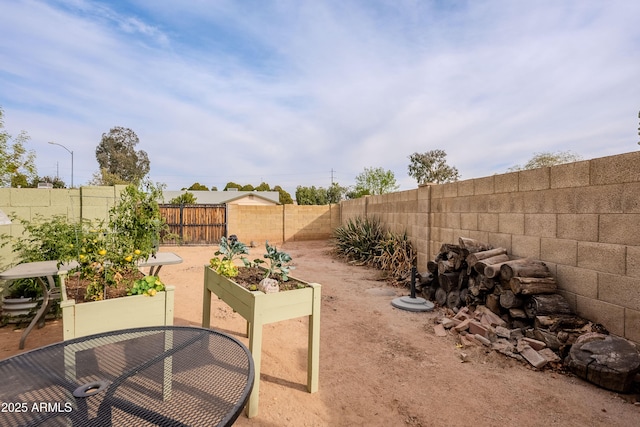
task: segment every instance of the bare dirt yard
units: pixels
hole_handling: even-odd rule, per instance
[[[532,426],[640,426],[640,406],[634,404],[635,396],[621,395],[597,387],[575,377],[546,369],[538,371],[522,363],[481,347],[458,348],[456,336],[437,337],[432,328],[442,312],[416,313],[396,309],[389,303],[397,296],[409,294],[406,289],[394,288],[379,280],[379,272],[369,268],[350,265],[331,257],[327,241],[287,243],[278,247],[292,255],[296,268],[292,273],[295,277],[322,285],[322,306],[319,392],[311,394],[306,391],[307,319],[301,318],[264,326],[264,334],[259,414],[250,420],[241,414],[236,426],[486,426],[507,425]],[[203,267],[213,255],[216,247],[163,247],[161,251],[174,251],[185,260],[182,264],[162,267],[160,275],[165,283],[175,285],[175,325],[201,325]],[[246,344],[244,319],[214,297],[211,325],[238,338]],[[49,321],[44,328],[33,332],[27,340],[27,350],[62,340],[61,321]],[[20,332],[9,326],[0,329],[0,359],[17,353]],[[261,256],[264,248],[254,248],[251,256]],[[467,362],[461,362],[461,352],[468,354]]]

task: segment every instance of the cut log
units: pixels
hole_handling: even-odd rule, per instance
[[[437,262],[438,267],[437,270],[438,274],[443,274],[454,270],[454,263],[451,261],[447,259],[448,260],[441,260]]]
[[[499,316],[501,313],[499,298],[499,295],[490,294],[486,296],[485,305],[490,311]]]
[[[487,278],[487,277],[483,275],[477,277],[480,278],[478,286],[480,290],[485,292],[490,291],[496,286],[497,282],[493,279]]]
[[[485,269],[484,274],[488,277],[492,278],[501,279],[501,266],[507,263],[517,263],[523,261],[521,260],[506,260],[508,261],[497,263],[495,263],[491,265],[486,266]]]
[[[438,265],[437,261],[431,261],[431,260],[427,262],[427,270],[432,273],[437,274],[438,272]]]
[[[532,295],[524,307],[526,313],[529,318],[533,318],[537,316],[548,315],[553,315],[572,314],[571,309],[566,299],[561,294],[543,294],[539,295]]]
[[[504,248],[497,248],[479,252],[471,253],[467,258],[467,264],[472,268],[478,261],[502,254],[507,254],[507,250]]]
[[[508,281],[514,277],[537,277],[542,278],[551,276],[551,273],[545,263],[541,261],[532,259],[526,259],[522,260],[514,260],[518,262],[509,262],[502,265],[500,273],[502,280]]]
[[[463,269],[459,271],[458,284],[458,289],[464,289],[468,287],[469,281],[469,276],[466,271],[466,270]]]
[[[440,287],[444,289],[447,292],[458,289],[459,283],[459,272],[453,271],[443,274],[439,274],[438,279]]]
[[[467,250],[471,253],[485,251],[493,248],[492,246],[486,243],[473,239],[469,238],[459,237],[459,246]]]
[[[473,268],[480,274],[484,274],[486,267],[493,264],[501,263],[505,262],[509,260],[509,256],[506,254],[501,254],[494,256],[480,260],[474,264]]]
[[[500,304],[503,308],[508,309],[516,308],[522,306],[523,302],[523,299],[510,290],[504,290],[500,295]]]
[[[447,298],[447,291],[440,287],[438,287],[435,292],[435,301],[438,305],[443,307],[446,306]]]
[[[447,300],[446,304],[449,308],[453,309],[461,306],[460,292],[457,290],[453,290],[447,294]]]
[[[546,316],[536,316],[534,322],[534,327],[537,328],[547,329],[553,332],[566,329],[569,330],[584,328],[590,321],[576,315],[548,315]]]
[[[568,359],[568,367],[576,375],[601,387],[617,392],[627,393],[631,391],[636,374],[640,371],[640,354],[634,345],[622,338],[613,336],[594,333],[589,333],[578,338],[571,348]]]
[[[539,277],[514,277],[509,280],[509,285],[513,293],[525,295],[546,294],[556,293],[558,287],[555,278],[551,277],[537,278]]]
[[[524,310],[520,308],[512,308],[510,309],[509,310],[509,314],[511,318],[516,319],[527,319],[527,316]]]
[[[467,296],[469,292],[467,288],[463,288],[465,289],[460,289],[460,300],[462,305],[468,305],[466,304],[467,300]]]

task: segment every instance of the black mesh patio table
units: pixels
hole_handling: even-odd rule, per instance
[[[143,426],[150,425],[173,426],[229,426],[236,420],[246,403],[254,382],[254,364],[248,349],[236,339],[214,330],[194,327],[166,326],[122,330],[83,337],[43,347],[0,361],[0,426]]]

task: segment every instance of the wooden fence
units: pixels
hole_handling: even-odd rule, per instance
[[[178,236],[178,240],[172,241],[164,239],[163,244],[203,245],[217,244],[222,237],[226,235],[227,227],[226,208],[226,204],[199,204],[197,205],[160,205],[160,210],[163,217],[169,227],[169,232],[173,235]]]

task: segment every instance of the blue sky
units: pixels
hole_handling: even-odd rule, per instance
[[[0,105],[4,110],[6,131],[16,136],[23,129],[32,137],[28,148],[36,150],[39,175],[58,175],[70,184],[70,153],[46,142],[55,141],[74,151],[74,184],[85,184],[98,169],[94,151],[104,133],[116,125],[134,129],[151,161],[151,179],[176,190],[196,182],[221,188],[229,181],[256,185],[263,181],[294,193],[297,185],[328,187],[332,179],[342,185],[354,185],[355,176],[369,166],[392,170],[402,189],[416,188],[415,180],[407,175],[408,155],[441,148],[465,180],[503,172],[543,151],[571,151],[587,159],[637,150],[640,101],[640,2],[621,0],[518,1],[286,0],[275,1],[157,0],[105,1],[83,0],[0,0]]]

